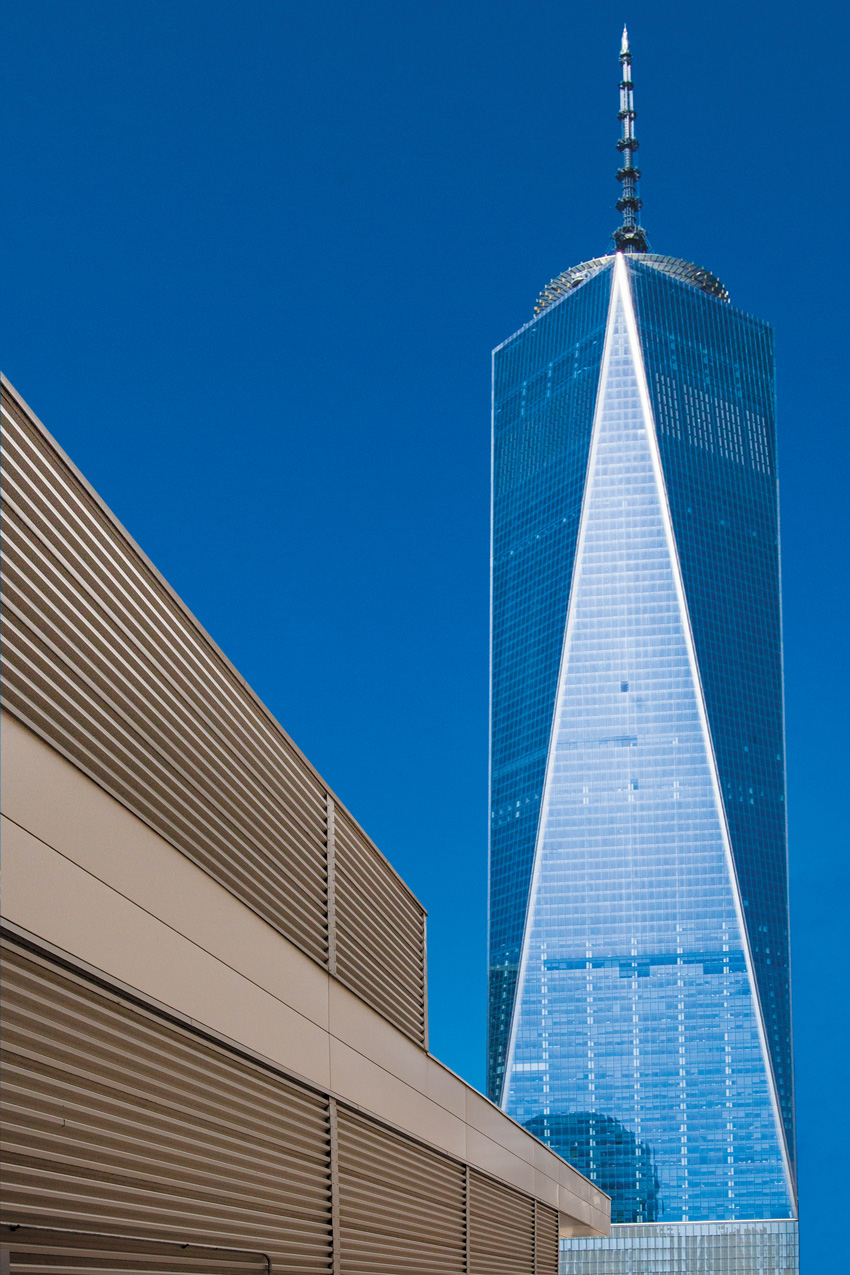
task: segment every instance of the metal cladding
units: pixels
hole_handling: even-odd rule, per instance
[[[156,1275],[254,1273],[389,1275],[402,1269],[445,1275],[555,1275],[558,1264],[558,1210],[377,1122],[342,1102],[301,1085],[173,1020],[18,942],[3,942],[4,1000],[4,1082],[7,1100],[15,1105],[5,1121],[0,1249],[12,1249],[12,1271],[66,1272],[69,1268]]]
[[[45,1271],[63,1267],[60,1255],[38,1255],[39,1244],[66,1249],[70,1231],[97,1233],[108,1271],[135,1270],[149,1241],[185,1240],[269,1254],[274,1272],[328,1272],[332,1255],[331,1211],[330,1116],[327,1099],[157,1014],[120,999],[94,981],[12,940],[3,943],[4,1083],[16,1096],[16,1118],[4,1129],[4,1196],[0,1243],[13,1242]],[[156,1243],[148,1251],[149,1270],[188,1271],[204,1256],[226,1270],[225,1254],[160,1251]],[[258,1273],[265,1269],[257,1254],[241,1253],[241,1270]],[[50,1133],[61,1129],[59,1146]],[[9,1234],[9,1223],[23,1228]]]
[[[421,905],[4,379],[2,386],[4,577],[3,756],[3,913],[4,1089],[0,1266],[4,1270],[140,1272],[150,1275],[325,1272],[329,1275],[557,1275],[559,1233],[601,1236],[608,1231],[608,1201],[602,1192],[427,1053],[424,914]]]
[[[638,195],[638,185],[640,173],[634,162],[639,143],[634,133],[634,122],[636,117],[631,69],[631,55],[627,30],[624,25],[621,45],[620,60],[622,75],[620,83],[620,108],[618,117],[621,122],[622,134],[617,146],[622,158],[622,165],[617,173],[617,178],[622,184],[622,193],[615,207],[623,214],[622,224],[612,235],[618,250],[628,253],[646,253],[648,249],[646,234],[640,223],[639,213],[643,203]]]
[[[5,645],[2,704],[263,918],[419,1044],[426,1045],[425,910],[377,848],[341,806],[303,755],[49,438],[4,391],[4,406],[15,427],[6,429],[3,486]],[[64,503],[61,522],[52,511],[56,492]],[[36,571],[42,583],[35,594],[29,582]]]

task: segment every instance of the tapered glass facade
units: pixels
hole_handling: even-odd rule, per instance
[[[663,1265],[635,1266],[636,1242],[585,1241],[581,1269],[603,1275],[700,1269],[688,1243],[710,1252],[697,1224],[713,1223],[730,1272],[760,1271],[738,1223],[770,1220],[769,1243],[795,1250],[793,1090],[791,1057],[779,571],[772,338],[769,326],[733,308],[712,276],[669,258],[617,254],[568,273],[544,295],[541,313],[494,354],[494,388],[489,1087],[493,1099],[611,1194],[613,1222],[652,1238]]]

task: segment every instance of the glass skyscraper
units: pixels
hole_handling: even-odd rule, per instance
[[[735,308],[715,276],[689,263],[651,253],[640,225],[629,48],[623,35],[621,95],[621,224],[611,253],[565,271],[543,291],[534,318],[493,353],[493,424],[489,1091],[492,1099],[612,1195],[613,1238],[568,1241],[562,1260],[569,1275],[716,1275],[797,1271],[778,520],[772,334],[768,324]]]

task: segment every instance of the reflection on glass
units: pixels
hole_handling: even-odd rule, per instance
[[[612,1197],[611,1221],[616,1224],[635,1221],[656,1222],[659,1209],[659,1183],[650,1146],[638,1140],[621,1122],[600,1113],[586,1112],[541,1114],[526,1122],[526,1128]]]
[[[764,1253],[786,1249],[794,1234],[793,1141],[779,592],[771,335],[767,325],[635,259],[614,259],[498,349],[494,361],[493,567],[489,1082],[491,1097],[612,1195],[612,1215],[626,1235],[642,1224],[659,1261],[673,1259],[664,1234],[700,1240],[699,1225],[740,1221],[741,1259],[729,1257],[732,1233],[720,1226],[713,1241],[731,1273],[761,1270],[744,1252],[765,1217]],[[614,1242],[577,1241],[590,1273],[620,1275],[633,1269]]]

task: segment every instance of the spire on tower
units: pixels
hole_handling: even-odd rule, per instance
[[[639,211],[643,203],[638,196],[638,183],[641,171],[634,165],[634,157],[639,144],[634,134],[634,122],[636,115],[633,102],[633,85],[631,75],[631,56],[627,29],[624,24],[620,55],[621,71],[619,116],[623,133],[617,145],[622,157],[622,166],[616,174],[622,185],[622,194],[615,207],[623,214],[622,225],[612,234],[617,249],[627,253],[641,253],[649,251],[645,231],[640,225]]]

